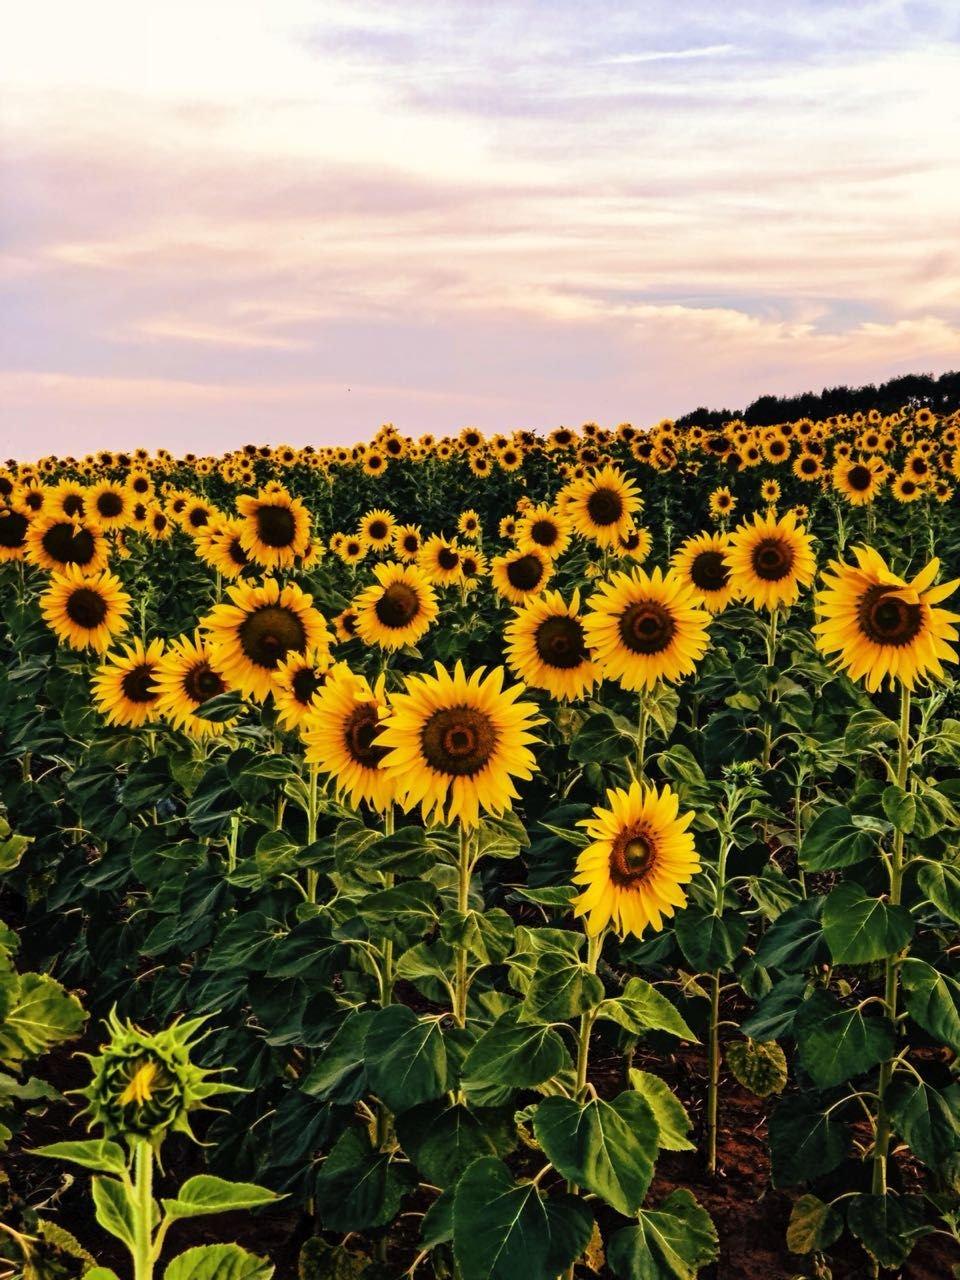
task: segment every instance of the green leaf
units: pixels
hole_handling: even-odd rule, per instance
[[[865,1016],[859,1008],[843,1008],[826,992],[816,990],[798,1014],[795,1026],[800,1062],[813,1081],[821,1088],[828,1088],[860,1075],[892,1056],[895,1044],[895,1030],[887,1018]]]
[[[890,785],[884,789],[881,798],[882,807],[885,815],[895,829],[905,834],[910,834],[914,829],[917,818],[917,799],[913,794],[896,785]]]
[[[747,1039],[742,1041],[732,1041],[724,1047],[724,1054],[728,1067],[738,1082],[757,1096],[764,1097],[781,1092],[787,1083],[788,1073],[786,1058],[783,1051],[775,1041],[763,1042]]]
[[[569,1057],[558,1034],[550,1027],[516,1023],[513,1013],[505,1014],[483,1034],[467,1055],[462,1068],[462,1085],[467,1090],[493,1085],[505,1085],[521,1088],[536,1086],[556,1075]]]
[[[526,1021],[554,1022],[570,1020],[597,1007],[604,998],[603,982],[583,964],[569,961],[557,952],[547,952],[540,959],[525,998],[522,1015]]]
[[[25,973],[18,976],[9,993],[11,999],[0,1026],[0,1061],[6,1065],[16,1065],[25,1059],[40,1056],[55,1045],[78,1035],[88,1017],[79,1001],[53,979],[44,974]]]
[[[825,899],[819,895],[804,900],[787,910],[773,923],[760,940],[755,953],[756,964],[768,969],[778,969],[785,972],[798,972],[806,969],[816,961],[823,947],[823,935],[820,919]]]
[[[687,1189],[678,1189],[665,1199],[658,1210],[640,1210],[638,1225],[621,1229],[610,1238],[607,1249],[608,1266],[620,1280],[694,1280],[702,1268],[715,1260],[718,1254],[718,1237],[710,1217]]]
[[[420,1241],[424,1249],[431,1250],[438,1244],[451,1242],[453,1237],[453,1215],[454,1193],[452,1189],[447,1189],[438,1197],[427,1211],[421,1223]]]
[[[918,872],[918,883],[921,890],[941,913],[955,923],[960,924],[960,865],[954,862],[922,863]]]
[[[824,1251],[838,1240],[844,1228],[843,1216],[834,1206],[823,1202],[816,1195],[808,1194],[799,1198],[793,1205],[786,1235],[787,1246],[792,1253],[803,1254]]]
[[[752,1039],[767,1042],[792,1034],[796,1017],[805,1000],[807,981],[804,975],[798,974],[783,978],[759,1001],[755,1010],[741,1024],[741,1031]]]
[[[96,1266],[89,1269],[83,1273],[83,1280],[120,1280],[116,1272],[109,1268],[100,1266]]]
[[[609,1103],[596,1098],[583,1105],[565,1097],[549,1097],[539,1104],[534,1116],[534,1133],[548,1159],[565,1178],[598,1195],[619,1212],[631,1217],[641,1207],[649,1186],[658,1149],[658,1127],[652,1108],[638,1092],[625,1092]]]
[[[456,1188],[453,1210],[453,1241],[454,1255],[464,1280],[546,1280],[551,1245],[550,1224],[545,1205],[535,1186],[529,1182],[516,1183],[505,1165],[495,1157],[476,1160],[464,1173]]]
[[[123,1150],[117,1143],[104,1139],[91,1140],[69,1141],[50,1144],[32,1150],[29,1154],[48,1158],[68,1161],[99,1172],[121,1175],[127,1170],[127,1163]]]
[[[960,982],[939,972],[926,962],[910,957],[903,962],[901,973],[904,991],[904,1004],[914,1021],[941,1043],[960,1053]]]
[[[644,979],[635,977],[628,980],[622,995],[613,999],[606,1000],[600,1005],[597,1017],[612,1020],[636,1035],[650,1030],[665,1031],[691,1043],[698,1043],[697,1038],[670,1000]]]
[[[373,1150],[366,1133],[352,1127],[344,1131],[320,1167],[315,1186],[317,1206],[324,1228],[333,1231],[349,1232],[388,1225],[397,1214],[406,1183],[387,1154]]]
[[[656,1120],[658,1127],[658,1144],[661,1149],[673,1151],[695,1150],[696,1146],[686,1136],[692,1126],[688,1115],[683,1105],[666,1083],[661,1078],[636,1068],[630,1068],[629,1073],[630,1084],[647,1102]]]
[[[367,1032],[375,1011],[359,1011],[348,1015],[318,1058],[315,1066],[301,1082],[300,1087],[303,1092],[322,1101],[334,1100],[346,1103],[355,1101],[364,1091],[366,1079],[365,1068],[365,1045]]]
[[[440,936],[443,942],[451,946],[464,948],[480,965],[502,964],[512,949],[515,930],[514,922],[506,911],[496,908],[481,912],[472,910],[462,914],[455,911],[445,912],[440,923]]]
[[[396,1113],[437,1097],[445,1091],[447,1075],[447,1054],[439,1021],[431,1016],[421,1021],[412,1010],[402,1005],[392,1005],[375,1012],[367,1032],[365,1047],[367,1074],[371,1089]]]
[[[235,1243],[198,1246],[190,1249],[173,1259],[164,1271],[164,1280],[270,1280],[274,1273],[274,1267],[267,1259],[251,1254]]]
[[[97,1222],[107,1231],[132,1248],[135,1240],[135,1230],[133,1209],[124,1184],[112,1178],[98,1176],[92,1179],[91,1187]]]
[[[595,1225],[593,1214],[584,1200],[571,1194],[559,1193],[544,1200],[550,1235],[550,1247],[547,1263],[547,1272],[550,1277],[562,1275],[578,1259],[582,1256],[590,1243]]]
[[[397,1134],[404,1151],[429,1183],[444,1188],[453,1184],[473,1161],[485,1156],[500,1156],[506,1154],[515,1142],[515,1128],[511,1122],[508,1133],[491,1119],[484,1124],[484,1112],[475,1113],[462,1104],[429,1103],[395,1117]]]
[[[877,834],[874,828],[862,824],[862,819],[854,815],[845,806],[836,806],[824,812],[813,822],[803,838],[799,852],[800,865],[808,870],[815,871],[835,869],[857,864],[869,856],[876,848]]]
[[[193,1217],[239,1209],[253,1209],[276,1201],[282,1197],[268,1189],[255,1184],[231,1182],[211,1175],[197,1175],[183,1182],[175,1199],[164,1199],[161,1203],[166,1214],[172,1219]]]
[[[883,1267],[892,1268],[901,1266],[908,1256],[917,1240],[933,1229],[924,1224],[924,1207],[922,1197],[860,1194],[850,1199],[847,1209],[847,1221],[851,1232],[862,1243],[869,1254]]]
[[[922,1081],[911,1078],[907,1080],[896,1080],[887,1095],[889,1113],[895,1130],[915,1155],[930,1168],[938,1168],[960,1149],[960,1086],[953,1085],[942,1092]]]
[[[34,838],[16,834],[12,834],[0,839],[0,874],[8,872],[16,868],[19,864],[24,853]],[[9,828],[4,821],[3,826],[9,832]]]
[[[895,954],[908,944],[913,934],[913,919],[906,908],[866,894],[860,885],[851,881],[838,886],[827,896],[822,915],[823,931],[835,964],[867,964]]]
[[[692,906],[676,916],[675,931],[679,945],[687,961],[698,972],[710,972],[729,968],[742,949],[749,931],[749,922],[742,916],[732,914],[718,915]]]
[[[780,1103],[769,1122],[769,1140],[772,1182],[778,1188],[796,1185],[812,1180],[837,1168],[846,1157],[850,1142],[846,1127],[835,1119],[836,1112],[827,1114],[821,1102],[808,1096],[788,1098]]]

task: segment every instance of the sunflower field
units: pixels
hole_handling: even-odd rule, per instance
[[[141,451],[8,464],[0,473],[0,1135],[0,1273],[32,1280],[265,1280],[272,1275],[310,1280],[711,1280],[960,1276],[960,702],[958,690],[960,418],[912,406],[899,412],[752,426],[620,428],[410,439],[386,425],[368,445],[340,448],[245,447],[218,458]]]

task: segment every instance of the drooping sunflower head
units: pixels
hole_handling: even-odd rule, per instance
[[[361,519],[359,528],[358,535],[375,553],[379,554],[390,548],[396,527],[396,521],[392,513],[385,509],[374,509],[369,512]]]
[[[587,933],[595,936],[610,924],[621,937],[632,934],[640,938],[649,926],[659,932],[664,921],[687,903],[682,887],[690,882],[701,868],[689,826],[694,816],[693,811],[680,815],[678,798],[668,785],[661,790],[643,787],[635,780],[628,790],[612,789],[607,792],[608,807],[595,807],[593,816],[582,821],[591,842],[580,851],[573,880],[582,890],[573,903],[575,916],[585,916]]]
[[[531,546],[528,550],[516,549],[492,560],[491,575],[494,587],[502,596],[513,604],[521,604],[542,592],[553,573],[553,563],[549,556],[537,547]]]
[[[263,701],[271,691],[278,666],[290,653],[304,653],[310,649],[328,649],[331,641],[324,618],[313,606],[312,597],[292,582],[282,587],[275,579],[266,579],[260,587],[241,583],[230,587],[227,593],[231,602],[217,605],[201,622],[216,650],[228,683],[253,698]]]
[[[579,616],[580,594],[576,591],[568,604],[557,591],[548,591],[542,596],[529,601],[519,609],[505,631],[505,655],[511,670],[529,686],[547,690],[555,699],[578,700],[590,693],[601,676],[588,648],[583,624]]]
[[[643,506],[636,484],[610,464],[601,469],[571,483],[567,490],[564,502],[564,514],[568,516],[575,530],[603,547],[612,547],[633,525],[635,516]]]
[[[388,562],[375,567],[376,582],[363,590],[354,601],[357,633],[365,643],[392,650],[416,643],[426,633],[438,612],[436,594],[425,576],[416,566]]]
[[[203,704],[227,692],[230,688],[221,663],[210,644],[197,633],[194,637],[186,636],[173,640],[157,664],[153,685],[158,695],[156,708],[159,713],[191,737],[196,739],[221,736],[235,721],[211,721],[197,713]]]
[[[721,612],[736,597],[736,589],[725,557],[729,546],[729,536],[724,533],[705,532],[685,539],[672,558],[673,568],[692,590],[699,603],[713,614]]]
[[[298,556],[302,556],[310,540],[310,516],[300,499],[291,497],[285,488],[277,484],[261,490],[256,496],[240,495],[236,500],[236,507],[240,514],[239,529],[240,544],[249,559],[268,568],[290,568]]]
[[[455,542],[451,542],[440,535],[433,535],[424,541],[417,558],[417,565],[430,583],[441,586],[448,586],[460,581],[462,577],[462,567],[459,549]]]
[[[99,526],[73,518],[52,515],[42,515],[30,523],[26,536],[26,558],[34,564],[52,572],[74,566],[88,573],[93,573],[105,567],[108,561],[108,546]]]
[[[273,691],[274,701],[280,723],[288,729],[297,729],[303,724],[315,708],[318,694],[325,684],[332,666],[328,650],[320,649],[303,654],[293,654],[280,663],[277,668]]]
[[[154,639],[146,646],[137,638],[123,647],[123,652],[110,654],[98,669],[92,680],[93,699],[99,710],[109,724],[131,727],[139,727],[157,718],[159,712],[157,691],[154,685],[159,663],[164,651],[163,639]]]
[[[394,801],[394,781],[381,767],[387,751],[378,741],[381,725],[387,712],[383,676],[373,689],[364,678],[351,672],[345,664],[339,663],[330,669],[323,687],[316,693],[310,713],[300,726],[306,759],[333,778],[339,795],[348,797],[352,807],[358,808],[363,801],[382,812]]]
[[[793,512],[788,512],[778,519],[773,513],[763,516],[755,514],[752,522],[745,522],[731,534],[725,558],[735,590],[756,609],[772,610],[794,604],[799,598],[802,589],[812,582],[816,568],[812,540],[798,523]]]
[[[123,591],[121,581],[106,569],[94,574],[87,574],[74,565],[53,574],[47,589],[40,598],[41,611],[47,623],[61,641],[78,650],[91,649],[99,653],[105,652],[114,636],[125,628],[131,598]]]
[[[419,804],[425,819],[460,824],[469,829],[478,824],[481,810],[498,815],[511,808],[517,794],[514,778],[531,779],[536,762],[530,745],[537,741],[531,730],[539,722],[534,704],[518,701],[523,685],[503,689],[504,669],[496,668],[486,675],[481,667],[468,678],[459,662],[452,676],[438,662],[435,674],[407,678],[405,693],[395,695],[376,744],[388,749],[382,764],[406,812]]]
[[[516,530],[517,544],[521,551],[540,551],[552,560],[557,558],[568,548],[571,538],[570,522],[544,503],[527,510],[517,522]]]
[[[950,645],[959,638],[953,624],[960,620],[957,614],[935,607],[958,589],[959,580],[933,586],[940,564],[935,558],[910,582],[893,573],[879,554],[869,547],[856,547],[856,566],[833,560],[824,575],[824,588],[816,595],[815,606],[819,621],[814,630],[818,647],[855,680],[861,680],[873,692],[886,680],[913,688],[917,680],[944,679],[943,662],[956,663],[958,654]]]
[[[619,681],[624,688],[633,691],[651,687],[661,680],[676,681],[692,673],[709,644],[709,614],[703,610],[691,587],[673,570],[663,574],[659,567],[650,575],[638,568],[630,575],[618,571],[588,599],[584,625],[587,641],[604,676]]]

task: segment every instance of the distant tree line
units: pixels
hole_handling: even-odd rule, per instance
[[[960,371],[951,371],[936,377],[931,374],[907,374],[880,384],[869,383],[859,387],[840,386],[788,396],[762,395],[742,410],[697,408],[676,419],[679,425],[717,426],[732,419],[743,419],[748,425],[763,426],[808,417],[815,420],[877,408],[883,414],[895,412],[905,405],[916,407],[928,406],[943,415],[960,407]]]

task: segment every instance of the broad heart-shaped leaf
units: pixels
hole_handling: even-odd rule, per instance
[[[453,1241],[453,1215],[454,1193],[453,1189],[446,1189],[433,1203],[424,1216],[421,1223],[420,1242],[424,1249],[430,1250],[438,1244]]]
[[[13,1067],[25,1059],[40,1056],[55,1045],[80,1033],[87,1017],[79,1001],[52,978],[40,973],[22,973],[10,984],[7,994],[9,1002],[0,1025],[0,1062]]]
[[[820,951],[825,949],[820,919],[825,897],[815,896],[804,900],[787,910],[773,923],[760,940],[755,955],[756,963],[765,968],[773,968],[788,972],[799,972],[808,968],[817,958]]]
[[[912,1078],[895,1080],[887,1096],[887,1102],[894,1129],[918,1158],[930,1168],[937,1168],[956,1152],[960,1151],[960,1086],[954,1084],[942,1092],[928,1084]]]
[[[754,1039],[765,1042],[791,1035],[796,1017],[806,998],[807,979],[803,974],[796,974],[782,979],[759,1001],[755,1010],[741,1025],[741,1032]]]
[[[466,1168],[480,1157],[505,1155],[515,1143],[515,1125],[501,1122],[500,1113],[475,1113],[462,1104],[443,1101],[425,1104],[395,1117],[397,1134],[404,1151],[414,1163],[427,1182],[443,1188],[454,1184]]]
[[[548,1280],[551,1241],[549,1220],[543,1200],[532,1182],[517,1183],[505,1165],[493,1156],[477,1160],[465,1171],[456,1188],[453,1211],[453,1249],[463,1280]]]
[[[268,1259],[257,1256],[232,1243],[197,1246],[188,1250],[173,1259],[164,1271],[164,1280],[270,1280],[274,1273],[274,1267]]]
[[[899,1267],[907,1258],[917,1240],[934,1228],[924,1225],[924,1202],[921,1196],[904,1196],[859,1194],[850,1199],[847,1209],[847,1221],[851,1232],[863,1244],[865,1249],[885,1268]]]
[[[678,943],[688,963],[699,973],[710,972],[729,968],[742,949],[749,931],[749,924],[745,917],[735,914],[717,915],[696,907],[690,907],[677,915],[674,926]]]
[[[109,1268],[100,1266],[94,1266],[83,1273],[83,1280],[120,1280],[116,1272]]]
[[[797,1018],[795,1026],[800,1062],[813,1081],[821,1088],[828,1088],[863,1074],[894,1054],[895,1032],[890,1021],[884,1017],[864,1016],[859,1007],[843,1008],[825,991],[816,991],[804,1005]]]
[[[91,1139],[87,1140],[61,1142],[34,1149],[29,1154],[59,1160],[65,1160],[96,1171],[120,1175],[127,1169],[127,1161],[123,1150],[117,1143],[104,1139]]]
[[[895,784],[885,787],[881,797],[882,807],[885,815],[896,830],[909,834],[914,830],[917,819],[917,797]]]
[[[919,887],[939,911],[955,923],[960,924],[960,863],[953,862],[921,863],[917,878]]]
[[[612,1020],[635,1034],[641,1034],[650,1030],[666,1031],[684,1040],[697,1043],[697,1038],[670,1000],[644,979],[634,976],[627,983],[621,996],[606,1000],[599,1006],[598,1017]]]
[[[852,881],[838,885],[827,897],[822,914],[823,931],[835,964],[867,964],[897,953],[908,944],[913,934],[913,919],[906,908],[866,894],[860,885]]]
[[[811,824],[802,841],[799,852],[799,860],[802,867],[812,871],[835,869],[853,865],[866,859],[876,847],[878,833],[871,825],[863,825],[863,820],[854,815],[845,806],[836,806],[824,812]]]
[[[353,1103],[363,1092],[366,1086],[365,1059],[365,1043],[367,1033],[375,1011],[366,1010],[348,1014],[326,1047],[319,1055],[315,1066],[300,1084],[302,1091],[322,1101],[330,1100],[345,1104]]]
[[[603,982],[583,964],[569,961],[557,952],[546,952],[539,960],[524,1001],[522,1017],[528,1021],[553,1022],[570,1020],[597,1007],[604,998]]]
[[[472,910],[462,914],[456,911],[445,911],[440,920],[440,939],[448,945],[465,948],[470,956],[482,965],[502,964],[512,950],[515,931],[514,922],[506,911],[496,908],[481,912]]]
[[[447,1056],[439,1021],[432,1016],[421,1021],[412,1010],[402,1005],[392,1005],[376,1011],[368,1029],[365,1044],[367,1074],[371,1089],[396,1113],[438,1097],[445,1091],[447,1075]]]
[[[843,1162],[849,1149],[850,1139],[845,1125],[835,1120],[836,1112],[827,1114],[824,1105],[815,1097],[802,1095],[788,1098],[780,1103],[769,1122],[769,1142],[773,1185],[778,1188],[797,1185],[830,1172]]]
[[[367,1134],[352,1127],[344,1131],[320,1167],[315,1184],[317,1208],[324,1228],[333,1231],[351,1232],[385,1225],[396,1216],[407,1183],[387,1154],[373,1150]]]
[[[649,1186],[658,1149],[658,1126],[651,1105],[638,1092],[624,1092],[611,1102],[594,1099],[582,1105],[569,1098],[551,1096],[540,1103],[534,1116],[534,1133],[548,1159],[565,1178],[596,1194],[622,1214],[632,1216],[641,1206]]]
[[[695,1146],[686,1136],[692,1126],[684,1106],[665,1082],[657,1076],[632,1067],[629,1072],[630,1085],[642,1095],[652,1110],[658,1126],[658,1145],[663,1149],[672,1151],[695,1150]]]
[[[759,1097],[766,1097],[773,1093],[781,1093],[787,1082],[788,1072],[786,1058],[783,1051],[775,1041],[761,1042],[748,1039],[731,1042],[724,1047],[724,1056],[728,1066],[738,1082]]]
[[[924,961],[910,957],[904,961],[901,970],[906,1008],[913,1020],[941,1043],[960,1053],[960,982],[940,972]]]
[[[678,1189],[665,1199],[658,1210],[640,1210],[638,1225],[621,1229],[610,1238],[607,1249],[608,1266],[620,1280],[694,1280],[701,1269],[718,1257],[718,1237],[710,1217],[687,1189]]]
[[[467,1090],[493,1085],[526,1088],[540,1084],[559,1072],[569,1056],[558,1033],[548,1026],[516,1024],[515,1012],[504,1015],[483,1034],[467,1055],[462,1068],[462,1085]]]
[[[843,1230],[844,1223],[842,1214],[833,1206],[822,1201],[816,1195],[808,1194],[799,1198],[793,1205],[786,1235],[787,1246],[791,1252],[799,1254],[824,1251],[837,1241]]]
[[[113,1178],[97,1176],[92,1179],[91,1188],[97,1222],[107,1231],[131,1247],[134,1245],[135,1233],[133,1210],[124,1185]]]
[[[274,1202],[282,1198],[272,1191],[255,1184],[233,1182],[210,1175],[197,1175],[189,1179],[181,1185],[176,1198],[162,1200],[162,1207],[169,1218],[175,1219],[199,1216],[241,1209],[254,1209]]]
[[[584,1200],[571,1194],[562,1193],[545,1199],[550,1237],[550,1247],[547,1264],[550,1277],[562,1275],[586,1250],[592,1237],[595,1223],[592,1212]]]

